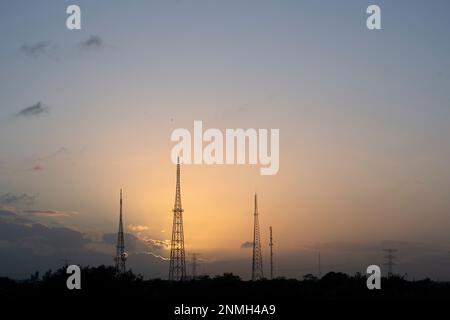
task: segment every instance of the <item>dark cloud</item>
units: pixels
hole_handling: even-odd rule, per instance
[[[243,243],[242,242],[241,247],[243,249],[252,248],[253,246],[253,242],[249,241],[247,241]]]
[[[0,274],[4,276],[9,276],[15,278],[23,278],[27,277],[32,273],[38,270],[42,272],[51,268],[60,267],[64,258],[75,259],[77,260],[85,256],[92,261],[96,261],[92,255],[84,249],[89,240],[86,239],[82,233],[66,228],[51,228],[38,223],[27,221],[20,222],[24,219],[6,219],[0,216],[0,262]]]
[[[32,205],[34,204],[37,197],[36,195],[32,196],[29,195],[25,193],[21,194],[12,194],[8,193],[1,196],[0,197],[0,204],[9,205]]]
[[[71,249],[80,248],[88,242],[81,233],[64,227],[52,228],[46,226],[38,223],[26,224],[18,223],[17,221],[11,222],[4,219],[0,219],[0,240],[3,244],[4,247],[19,248],[25,248],[30,249],[33,253],[45,255]]]
[[[16,215],[15,211],[11,210],[12,209],[0,208],[0,217],[16,217]]]
[[[50,49],[51,49],[51,43],[47,41],[41,41],[31,44],[24,44],[20,47],[20,51],[26,55],[30,57],[35,58],[39,56],[39,55],[48,54]]]
[[[400,249],[403,253],[411,251],[415,252],[419,250],[430,250],[429,246],[424,243],[406,241],[394,240],[384,240],[377,243],[367,243],[345,242],[329,242],[317,243],[313,245],[305,247],[308,248],[306,249],[320,251],[318,250],[340,252],[358,253],[377,252],[382,253],[382,249],[387,248]],[[438,248],[436,249],[440,250],[443,248]]]
[[[34,166],[28,170],[32,171],[42,171],[43,169],[44,168],[40,165],[36,165]]]
[[[83,41],[80,43],[80,47],[83,49],[99,49],[103,47],[104,45],[103,41],[101,37],[96,35],[91,35],[87,40]]]
[[[36,116],[44,113],[48,113],[49,109],[49,107],[45,106],[40,102],[38,102],[33,105],[30,106],[23,109],[17,113],[15,114],[18,116],[28,117],[29,116]]]
[[[117,235],[113,233],[104,235],[104,241],[94,241],[81,232],[65,227],[50,227],[21,217],[11,209],[0,207],[0,262],[0,275],[21,279],[26,278],[36,271],[44,272],[49,269],[55,269],[61,267],[64,259],[68,259],[73,263],[81,265],[113,265]],[[156,252],[152,255],[147,244],[131,234],[125,234],[125,241],[126,249],[130,254],[127,261],[127,267],[151,277],[165,277],[167,270],[167,262],[163,259],[165,254]]]
[[[141,240],[132,234],[126,233],[124,233],[124,239],[127,253],[128,252],[145,250],[146,246]],[[103,235],[103,241],[107,243],[115,245],[117,242],[117,233],[108,233]]]
[[[313,245],[305,247],[308,249],[313,250],[323,250],[336,251],[357,252],[362,252],[381,251],[381,244],[371,243],[361,243],[345,242],[337,241],[335,242],[329,242],[317,243]]]
[[[15,208],[11,207],[4,207],[0,206],[0,220],[1,220],[5,222],[12,222],[27,225],[34,222],[28,219],[18,215],[17,211]]]

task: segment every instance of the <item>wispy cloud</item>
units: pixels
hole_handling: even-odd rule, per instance
[[[22,205],[20,204],[27,205],[32,205],[34,204],[37,197],[36,195],[32,196],[25,193],[21,194],[12,194],[8,193],[1,196],[0,197],[0,204],[11,205]]]
[[[145,238],[146,239],[142,239],[146,244],[154,248],[160,249],[165,248],[169,248],[170,246],[170,240],[159,240],[155,239]]]
[[[134,254],[141,254],[150,255],[156,258],[160,259],[164,261],[169,261],[170,259],[154,253],[149,251],[143,251],[139,252],[135,252]]]
[[[35,104],[25,108],[18,112],[16,115],[17,116],[27,117],[40,115],[44,113],[48,113],[49,111],[49,107],[44,105],[40,102],[35,103]]]
[[[42,171],[43,169],[44,168],[40,165],[36,165],[31,168],[29,168],[29,171]]]
[[[89,38],[81,42],[80,43],[80,47],[83,49],[99,49],[103,47],[104,45],[103,39],[100,36],[96,35],[91,35]]]
[[[48,55],[51,48],[51,43],[48,41],[40,41],[35,43],[29,44],[24,44],[20,47],[20,51],[26,55],[30,57],[35,58],[39,56],[40,55]]]
[[[25,210],[24,213],[27,213],[35,216],[46,217],[64,217],[72,215],[77,214],[77,212],[70,212],[54,210]]]
[[[41,157],[36,159],[36,160],[41,161],[50,159],[58,156],[68,152],[68,151],[65,147],[61,147],[56,150],[56,151],[52,153]]]
[[[129,230],[130,230],[134,232],[141,232],[145,231],[149,229],[147,226],[141,225],[135,225],[131,224],[128,226]]]

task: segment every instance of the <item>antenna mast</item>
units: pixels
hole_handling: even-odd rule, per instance
[[[119,227],[116,250],[115,265],[116,269],[118,273],[125,273],[126,269],[126,265],[125,264],[127,257],[127,255],[125,251],[124,238],[123,228],[122,215],[122,188],[120,191],[120,208]]]
[[[272,230],[272,226],[269,227],[270,236],[270,240],[269,244],[270,250],[270,279],[273,279],[273,243]]]
[[[263,278],[263,274],[262,255],[261,248],[260,233],[258,215],[259,217],[257,202],[257,196],[255,193],[254,204],[254,227],[253,244],[253,248],[252,271],[252,281],[258,280]]]

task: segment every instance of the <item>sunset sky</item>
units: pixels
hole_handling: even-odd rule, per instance
[[[316,272],[316,254],[321,250],[325,270],[362,271],[370,264],[383,264],[382,247],[399,248],[398,272],[450,280],[450,25],[448,1],[375,1],[382,9],[382,30],[370,31],[366,28],[366,8],[372,1],[54,1],[13,1],[0,3],[0,204],[0,230],[13,230],[5,225],[26,228],[35,223],[42,224],[47,232],[59,228],[82,235],[81,249],[107,256],[101,263],[112,263],[114,239],[108,242],[105,234],[117,233],[119,190],[124,188],[124,221],[127,232],[143,243],[130,251],[129,265],[151,277],[165,277],[167,249],[162,243],[170,239],[176,168],[170,160],[172,130],[179,128],[193,129],[193,120],[202,120],[205,128],[260,128],[280,130],[280,170],[276,176],[261,176],[257,165],[186,165],[181,167],[186,253],[199,252],[203,260],[203,272],[212,274],[231,270],[247,278],[251,269],[251,250],[241,246],[252,239],[253,195],[258,192],[264,263],[267,269],[268,227],[273,225],[278,275],[297,277]],[[38,232],[20,239],[20,231],[0,234],[0,259],[9,263],[0,266],[0,275],[28,276],[28,270],[15,274],[20,255],[11,257],[10,252],[34,255],[28,267],[51,268],[67,257],[77,262],[75,248],[52,250],[51,240],[33,248],[33,239],[40,238]],[[68,31],[65,25],[67,4],[78,3],[82,12],[82,30]],[[142,261],[144,252],[153,259]]]

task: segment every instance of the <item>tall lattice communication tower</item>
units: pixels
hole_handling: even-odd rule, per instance
[[[269,227],[270,236],[270,240],[269,244],[270,250],[270,279],[273,279],[273,243],[272,230],[272,226]]]
[[[122,199],[123,195],[122,192],[122,188],[120,191],[120,208],[119,227],[117,241],[115,262],[115,266],[118,273],[125,273],[126,269],[126,264],[125,264],[127,257],[127,253],[125,252],[124,237],[123,229],[122,212]]]
[[[259,217],[257,201],[257,196],[255,193],[254,204],[254,225],[253,244],[253,248],[252,271],[252,280],[254,281],[263,278],[262,252],[261,248],[260,233],[259,222],[258,215]]]
[[[186,280],[186,269],[185,254],[184,241],[183,224],[183,220],[182,216],[183,212],[181,201],[180,173],[180,164],[179,157],[177,161],[176,184],[176,189],[175,202],[173,212],[173,223],[171,245],[170,259],[169,268],[169,280],[174,281]]]

